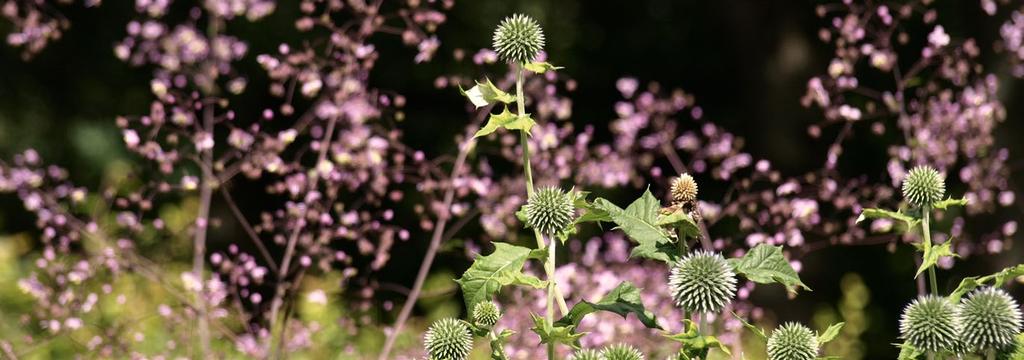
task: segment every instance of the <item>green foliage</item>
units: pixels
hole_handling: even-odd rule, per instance
[[[559,66],[555,66],[547,62],[538,62],[534,61],[524,65],[524,69],[538,74],[542,74],[548,71],[555,71],[564,68]]]
[[[508,358],[504,351],[505,344],[510,337],[515,334],[515,331],[506,329],[494,335],[490,341],[490,346],[491,352],[490,356],[491,360],[508,360]]]
[[[539,279],[534,276],[523,274],[522,269],[527,259],[534,258],[542,254],[531,249],[499,242],[494,242],[495,250],[491,255],[477,257],[461,278],[455,281],[460,285],[465,301],[467,309],[473,309],[477,303],[484,301],[490,301],[500,290],[503,286],[514,285],[523,285],[540,289],[546,287],[546,282]]]
[[[754,282],[763,284],[778,283],[783,285],[791,293],[796,293],[799,287],[809,291],[811,289],[803,283],[796,272],[782,254],[782,247],[763,244],[759,244],[741,258],[729,259],[735,270],[739,274]]]
[[[658,224],[660,203],[651,193],[648,188],[642,195],[625,209],[620,208],[607,200],[599,198],[593,202],[591,210],[583,215],[589,220],[593,219],[597,221],[608,219],[617,225],[615,229],[621,230],[632,240],[638,244],[631,250],[630,258],[645,258],[657,260],[670,264],[681,256],[680,249],[675,241],[663,227]]]
[[[467,98],[477,108],[487,106],[499,102],[510,104],[516,102],[516,97],[505,92],[500,89],[487,78],[483,83],[478,82],[473,87],[468,90],[464,90],[459,86],[460,93]]]
[[[632,312],[646,327],[658,329],[662,328],[657,323],[656,315],[645,309],[642,303],[639,289],[629,282],[622,282],[614,289],[596,302],[583,301],[573,306],[569,313],[555,323],[556,326],[570,326],[575,329],[586,315],[599,311],[606,311],[621,315],[624,319]]]
[[[1024,275],[1024,264],[1018,264],[1018,265],[1006,268],[998,272],[988,275],[980,277],[968,277],[963,279],[959,285],[948,297],[953,302],[959,301],[961,297],[972,290],[982,286],[986,286],[1001,287],[1007,282],[1013,279]]]
[[[579,333],[575,332],[575,325],[553,325],[548,327],[544,318],[531,313],[531,316],[534,322],[534,326],[530,329],[539,336],[542,344],[554,343],[557,344],[564,344],[576,349],[580,349],[579,339],[583,337],[586,333]]]
[[[932,207],[936,209],[945,210],[952,206],[965,206],[968,204],[968,200],[964,198],[955,199],[953,198],[947,198],[947,199],[939,201],[933,204]]]
[[[839,334],[845,324],[846,323],[840,322],[841,323],[834,324],[830,326],[823,332],[817,336],[818,341],[819,345],[823,345],[835,339]]]
[[[916,244],[919,250],[923,251],[922,263],[919,267],[915,275],[916,278],[925,271],[933,266],[935,266],[941,257],[960,257],[951,251],[952,241],[952,237],[948,241],[940,245],[935,245],[923,243],[921,244]]]
[[[868,219],[888,219],[898,221],[904,224],[906,226],[901,230],[904,231],[914,228],[921,221],[917,218],[906,214],[901,211],[892,211],[884,209],[872,208],[862,209],[862,211],[855,222],[860,223]]]
[[[530,134],[532,127],[537,123],[530,116],[530,114],[525,114],[519,115],[511,113],[506,107],[500,114],[490,114],[487,122],[484,127],[477,131],[474,136],[476,138],[488,135],[496,131],[500,128],[504,128],[510,130],[520,130]]]
[[[730,350],[715,337],[708,335],[704,335],[699,332],[696,325],[693,321],[687,319],[683,321],[684,323],[684,331],[676,334],[663,334],[664,337],[680,343],[682,346],[680,350],[678,358],[683,359],[706,358],[710,349],[717,349],[728,355],[731,355]]]

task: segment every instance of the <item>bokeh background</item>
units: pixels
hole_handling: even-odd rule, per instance
[[[826,70],[834,49],[817,38],[824,21],[815,15],[815,1],[709,1],[637,0],[626,2],[571,0],[549,1],[459,0],[438,34],[444,43],[432,63],[415,65],[408,60],[416,51],[402,46],[397,38],[381,40],[381,59],[370,83],[380,88],[392,89],[407,96],[406,142],[431,154],[453,153],[455,148],[454,136],[463,129],[468,118],[463,97],[449,89],[437,90],[433,80],[443,74],[474,71],[450,59],[452,49],[488,47],[491,30],[501,18],[516,11],[534,15],[546,29],[549,57],[579,83],[572,95],[574,124],[594,124],[599,136],[607,136],[607,121],[616,117],[612,104],[619,99],[614,82],[624,75],[661,83],[665,88],[682,88],[695,96],[706,117],[745,138],[746,151],[768,159],[784,173],[798,174],[823,164],[828,143],[807,137],[807,126],[821,119],[821,111],[800,106],[808,79]],[[73,180],[82,185],[98,184],[142,163],[124,149],[113,118],[123,114],[145,113],[149,103],[149,72],[126,65],[113,56],[112,48],[125,32],[113,24],[125,24],[133,14],[129,6],[114,1],[97,8],[70,7],[65,14],[73,24],[69,31],[29,62],[22,58],[18,49],[0,46],[0,155],[6,158],[31,146],[49,161],[67,167]],[[819,324],[844,316],[863,316],[868,330],[862,334],[864,359],[894,358],[898,313],[914,294],[909,248],[895,251],[879,246],[828,247],[804,256],[801,277],[814,290],[789,301],[780,291],[759,293],[753,301],[774,310],[778,317]],[[934,4],[948,33],[978,39],[984,66],[1000,77],[1000,95],[1009,113],[996,142],[1011,149],[1012,180],[1024,177],[1024,82],[1011,76],[1005,55],[992,51],[1002,19],[986,15],[975,1],[947,1]],[[14,196],[2,196],[0,204],[0,324],[14,324],[15,310],[27,306],[11,286],[28,264],[37,229]],[[271,52],[279,43],[301,35],[289,29],[298,9],[281,3],[275,13],[257,25],[241,23],[232,32],[250,41],[251,53]],[[414,241],[394,250],[381,282],[411,285],[427,236],[414,236]],[[856,151],[847,153],[843,171],[881,178],[887,161],[884,145],[855,137]],[[998,256],[976,256],[958,263],[954,272],[940,271],[940,280],[948,289],[962,276],[989,272],[1024,259],[1018,246]],[[461,272],[469,263],[460,251],[442,254],[429,285]],[[256,92],[243,97],[240,107],[267,101]],[[237,235],[229,226],[212,239],[213,245]],[[186,264],[189,244],[183,242],[176,254]],[[239,69],[259,72],[256,63],[242,62]],[[1024,202],[1018,201],[1010,216],[1019,217]],[[247,197],[241,204],[259,204],[260,197]],[[257,76],[250,87],[266,87]],[[214,215],[226,216],[226,209],[214,208]],[[922,26],[916,33],[925,35],[930,29]],[[1024,296],[1020,285],[1011,292]],[[1024,190],[1016,181],[1015,191]]]

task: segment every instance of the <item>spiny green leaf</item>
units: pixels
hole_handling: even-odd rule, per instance
[[[839,322],[841,323],[834,324],[830,326],[822,333],[818,335],[818,340],[819,346],[829,342],[836,338],[839,334],[842,328],[846,324],[843,322]]]
[[[888,219],[902,222],[905,226],[905,230],[914,228],[920,220],[916,218],[898,211],[893,211],[884,209],[872,208],[863,209],[856,221],[856,223],[860,223],[867,219]]]
[[[660,329],[661,327],[657,324],[656,315],[645,309],[642,303],[639,290],[632,284],[628,282],[622,282],[618,286],[595,303],[586,301],[582,301],[573,306],[569,313],[555,323],[556,326],[578,326],[580,322],[586,315],[598,311],[607,311],[615,313],[625,318],[629,313],[633,313],[646,327],[651,328]]]
[[[630,257],[634,258],[638,257],[658,260],[670,264],[681,256],[680,251],[678,247],[663,228],[657,224],[660,207],[660,203],[647,189],[642,196],[629,205],[626,209],[622,209],[608,201],[603,199],[596,199],[594,205],[607,214],[616,225],[616,229],[622,230],[631,240],[635,241],[638,245],[632,249]]]
[[[900,348],[900,352],[898,356],[898,360],[915,360],[924,355],[924,352],[915,348],[912,345],[905,343],[896,345]]]
[[[750,330],[756,335],[760,337],[762,340],[767,341],[768,337],[764,330],[750,323],[745,319],[734,312],[732,312],[732,315],[739,320],[740,320],[743,325]]]
[[[980,277],[970,277],[964,278],[956,289],[949,295],[949,299],[954,302],[958,302],[962,296],[974,289],[979,287],[989,285],[997,287],[1001,287],[1008,281],[1024,275],[1024,264],[1018,264],[1018,265],[1004,269],[996,273]]]
[[[684,321],[684,331],[676,334],[664,333],[663,337],[676,341],[682,344],[681,353],[686,359],[695,358],[706,358],[707,354],[710,349],[717,348],[726,354],[731,356],[731,351],[714,336],[706,336],[699,333],[696,326],[692,321],[688,319]]]
[[[505,128],[511,130],[520,130],[529,134],[535,122],[529,114],[517,115],[510,112],[507,107],[500,114],[490,114],[488,121],[485,126],[475,133],[474,138],[476,138],[488,135],[496,131],[500,128]]]
[[[754,282],[763,284],[776,283],[782,284],[790,293],[796,293],[799,287],[810,290],[800,279],[797,273],[783,255],[781,246],[773,246],[765,244],[759,244],[741,258],[734,258],[728,260],[733,266],[737,273]]]
[[[563,67],[553,65],[547,62],[536,62],[536,61],[524,65],[524,69],[535,73],[542,74],[548,71],[553,71],[563,69]]]
[[[538,288],[544,288],[547,283],[536,277],[522,273],[522,269],[527,259],[537,255],[532,249],[498,242],[494,242],[495,251],[488,256],[477,256],[472,265],[466,271],[461,278],[456,281],[461,287],[467,309],[473,309],[478,302],[489,301],[499,292],[502,286],[513,285],[523,285]]]
[[[574,349],[580,349],[579,339],[586,333],[575,333],[575,326],[552,326],[549,331],[544,318],[532,313],[530,314],[534,322],[534,327],[530,329],[540,336],[542,344],[552,343],[568,345]]]
[[[920,244],[923,249],[923,260],[915,275],[915,279],[926,270],[931,267],[936,265],[940,258],[946,256],[956,257],[959,256],[951,251],[952,238],[950,240],[940,245],[924,244]]]
[[[477,109],[497,102],[502,102],[508,104],[514,103],[516,100],[515,96],[507,93],[496,87],[489,79],[485,79],[484,83],[477,82],[477,84],[468,90],[464,90],[459,86],[460,93],[471,101]]]
[[[938,201],[931,206],[936,209],[945,210],[950,206],[966,206],[968,203],[967,199],[963,198],[956,199],[952,198],[949,198],[944,200]]]
[[[515,331],[507,329],[495,334],[495,337],[490,340],[491,356],[491,360],[508,360],[508,358],[504,351],[505,344],[510,337],[515,334]]]

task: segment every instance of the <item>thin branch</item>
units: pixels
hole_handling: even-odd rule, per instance
[[[260,238],[240,210],[230,193],[225,186],[220,186],[220,192],[226,203],[231,210],[237,220],[259,251],[268,265],[271,271],[277,274],[278,270],[277,265],[273,258],[270,254],[268,250],[262,242]]]

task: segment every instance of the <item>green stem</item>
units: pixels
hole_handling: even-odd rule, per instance
[[[925,247],[930,248],[933,246],[930,235],[930,212],[931,210],[930,206],[922,206],[922,230]],[[934,295],[938,295],[939,292],[937,284],[937,279],[935,265],[933,265],[928,268],[928,273],[931,292]]]
[[[544,266],[545,274],[548,281],[547,294],[548,299],[545,320],[546,326],[549,330],[553,328],[554,316],[554,305],[556,301],[563,316],[569,313],[563,296],[554,279],[556,247],[556,236],[550,235],[549,253]],[[533,196],[534,188],[529,148],[528,135],[525,131],[520,131],[520,139],[522,150],[522,159],[528,198]],[[525,116],[525,98],[523,89],[524,79],[524,72],[521,65],[516,71],[516,84],[517,116]],[[543,235],[535,228],[534,233],[538,248],[542,248],[546,246]],[[555,360],[555,343],[548,343],[548,360]]]

